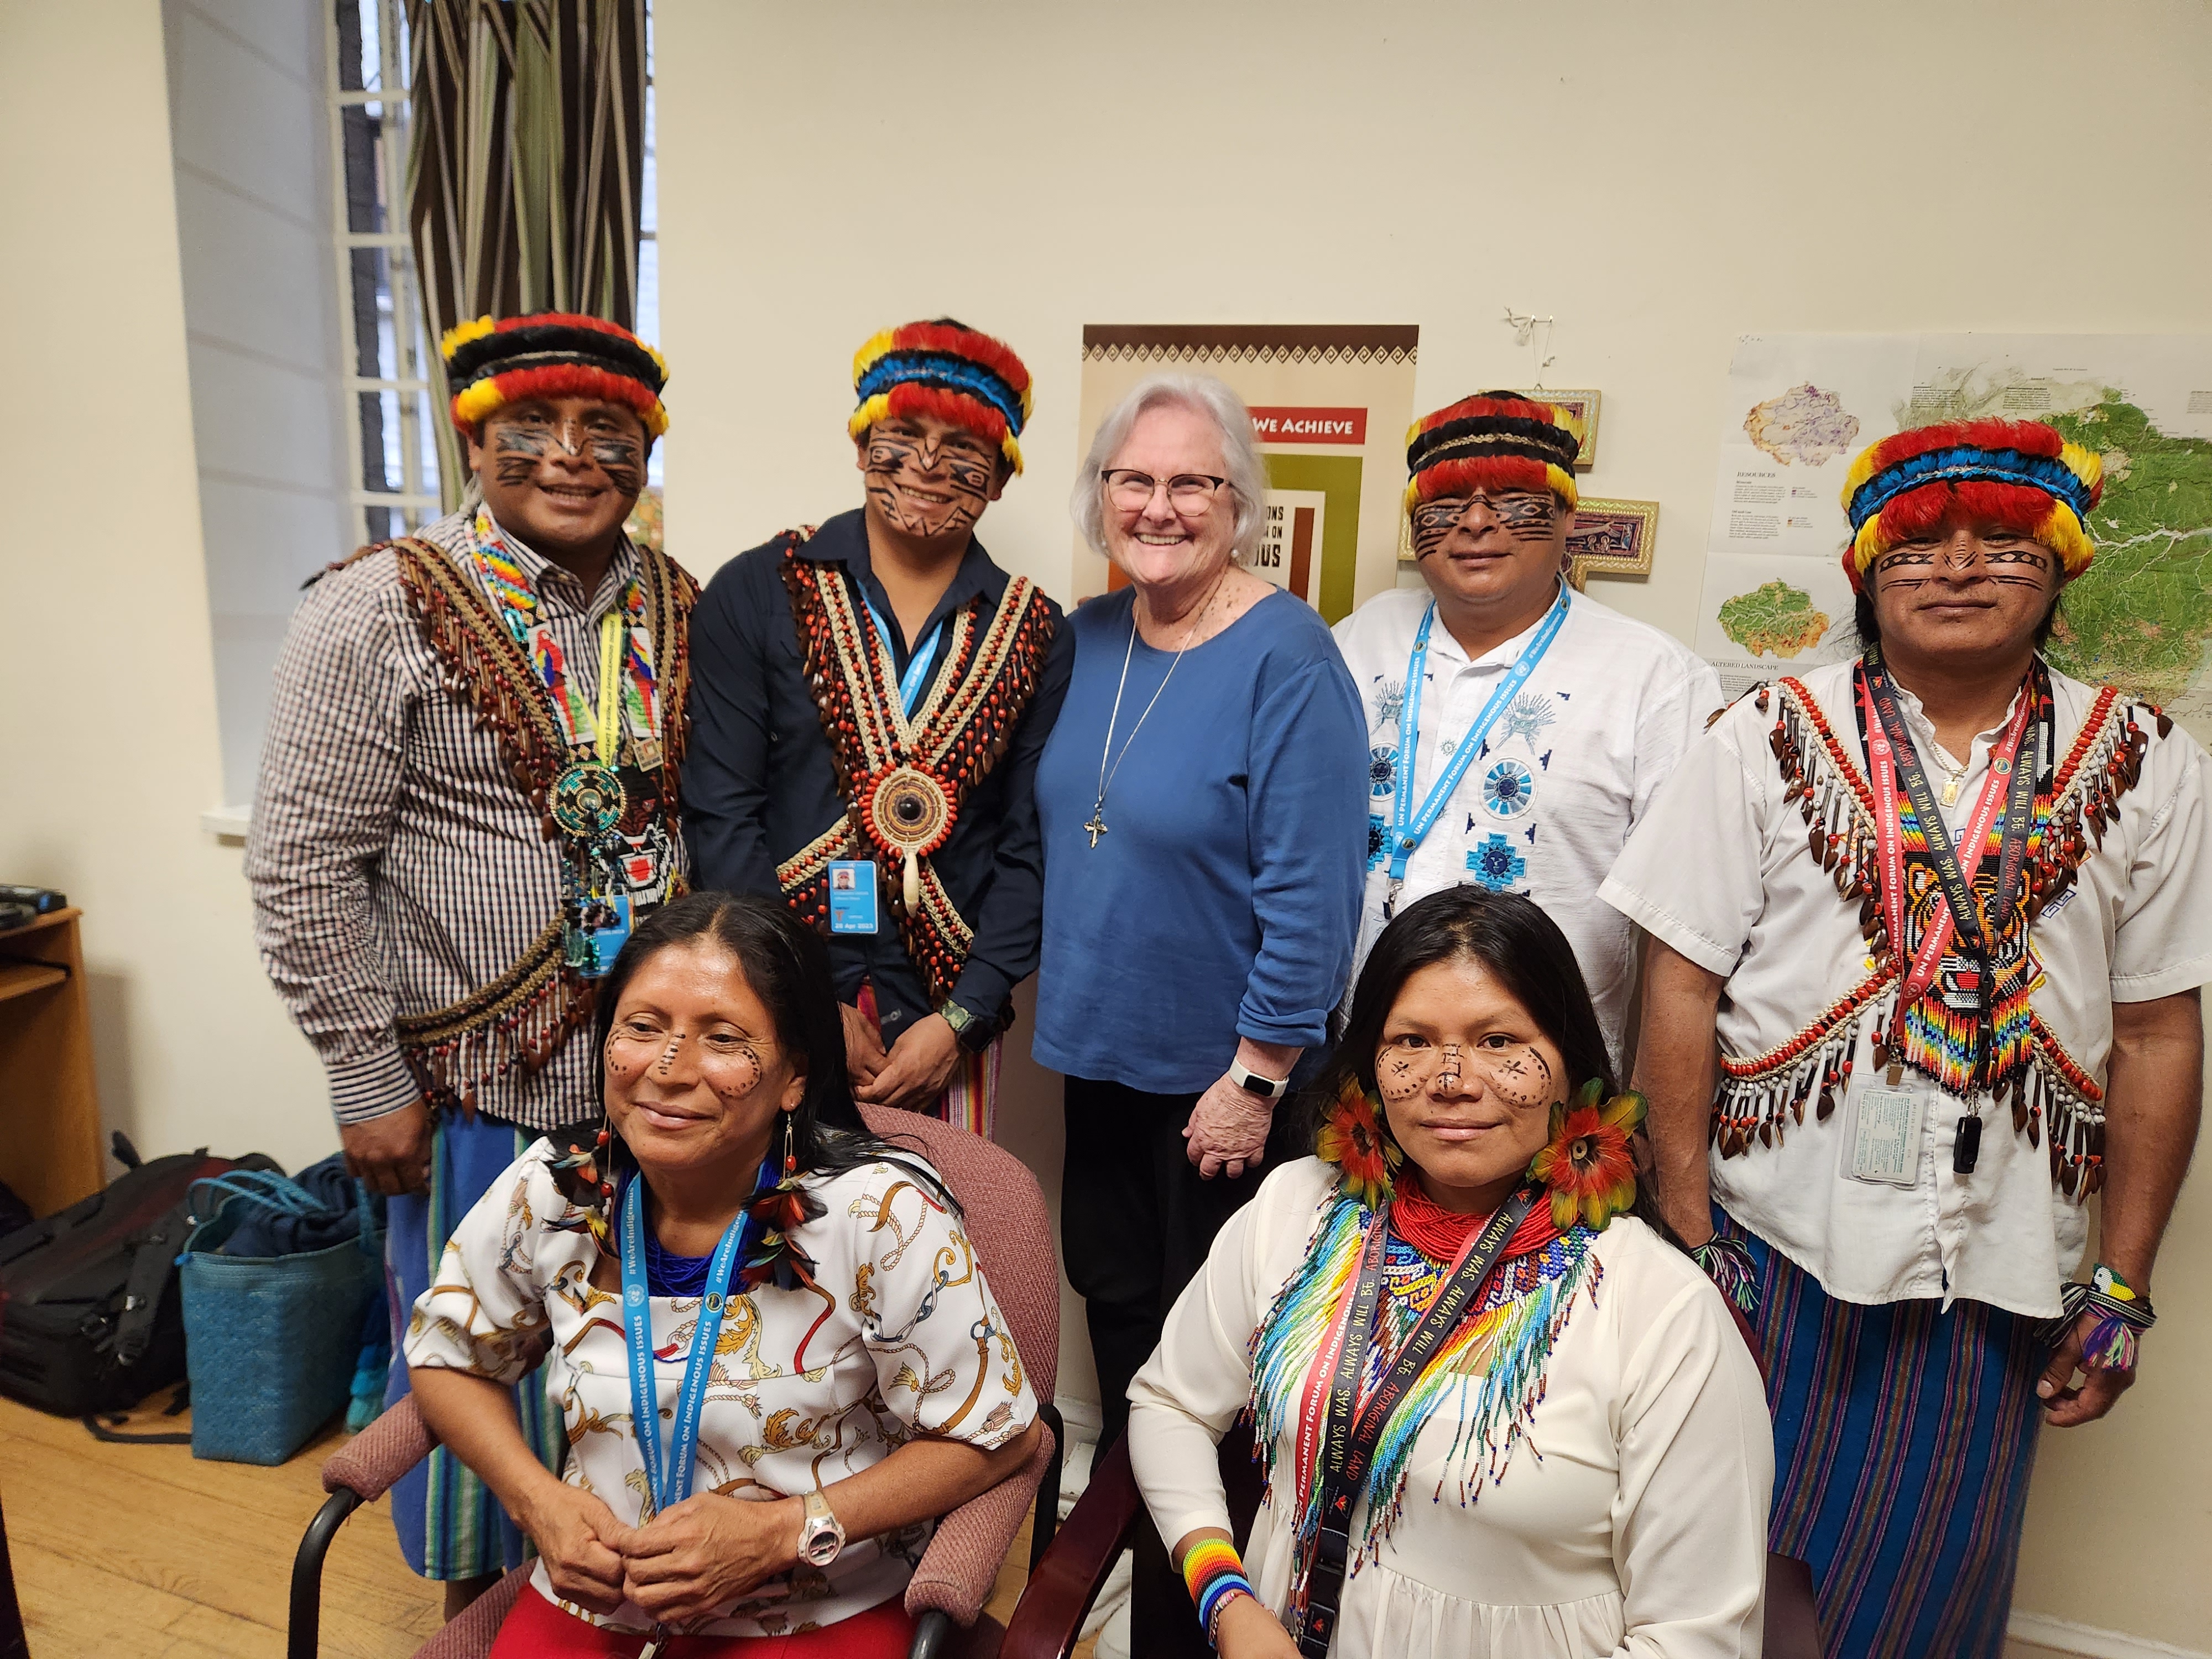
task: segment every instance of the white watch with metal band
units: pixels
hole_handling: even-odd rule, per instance
[[[1272,1079],[1252,1072],[1233,1060],[1227,1072],[1228,1079],[1237,1086],[1261,1097],[1272,1100],[1278,1098],[1286,1092],[1289,1085],[1287,1079]]]
[[[846,1531],[831,1510],[823,1493],[818,1488],[806,1494],[798,1551],[800,1560],[819,1570],[827,1568],[837,1559],[846,1544]]]

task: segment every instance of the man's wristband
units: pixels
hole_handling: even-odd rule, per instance
[[[2084,1340],[2080,1364],[2085,1370],[2134,1371],[2138,1363],[2140,1334],[2148,1332],[2156,1322],[2150,1299],[2132,1288],[2117,1271],[2100,1262],[2094,1269],[2089,1284],[2069,1283],[2061,1289],[2064,1310],[2055,1340],[2061,1340],[2084,1312],[2094,1315],[2094,1323]]]

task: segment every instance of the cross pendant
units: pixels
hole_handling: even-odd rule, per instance
[[[1103,810],[1095,808],[1091,818],[1082,826],[1089,834],[1089,846],[1095,850],[1102,836],[1107,832],[1108,827],[1103,818]]]

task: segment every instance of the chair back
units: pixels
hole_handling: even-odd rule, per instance
[[[1033,1393],[1040,1403],[1054,1399],[1059,1346],[1060,1303],[1059,1269],[1049,1216],[1036,1176],[1012,1154],[967,1130],[920,1113],[863,1103],[860,1113],[871,1131],[896,1147],[917,1151],[937,1170],[964,1212],[964,1225],[995,1300],[1006,1318]]]

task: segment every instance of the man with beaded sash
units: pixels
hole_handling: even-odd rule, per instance
[[[368,547],[319,578],[292,622],[279,662],[246,857],[261,951],[276,988],[323,1061],[349,1165],[389,1200],[386,1249],[398,1317],[428,1285],[452,1229],[525,1145],[586,1115],[595,1069],[586,1038],[596,987],[635,922],[684,888],[677,774],[684,750],[687,620],[697,588],[679,566],[623,535],[653,441],[666,428],[665,363],[629,331],[589,316],[547,313],[460,325],[442,340],[455,426],[465,439],[473,481],[460,508],[411,536]],[[482,1483],[441,1449],[393,1489],[393,1516],[410,1566],[447,1584],[449,1612],[522,1560],[525,1540]],[[534,1370],[514,1391],[525,1434],[556,1468],[562,1435]],[[407,1392],[407,1368],[393,1366],[386,1402]]]
[[[1772,1549],[1812,1563],[1828,1650],[1841,1656],[2000,1654],[2039,1421],[2063,1428],[2103,1416],[2132,1380],[2154,1259],[2197,1129],[2203,1046],[2198,987],[2212,978],[2212,843],[2203,750],[2154,707],[2057,672],[2038,652],[2056,623],[2061,588],[2089,566],[2101,459],[2039,423],[1974,420],[1898,433],[1859,456],[1844,490],[1862,656],[1759,688],[1736,702],[1692,750],[1601,890],[1652,938],[1637,1079],[1650,1097],[1656,1159],[1671,1221],[1760,1330],[1778,1442]],[[2070,1282],[2087,1245],[2086,1200],[2101,1193],[2100,1258],[2087,1285]]]
[[[848,423],[864,487],[863,504],[819,526],[787,531],[726,563],[708,586],[695,627],[694,763],[686,776],[687,838],[702,886],[781,896],[829,939],[856,1096],[864,1102],[931,1111],[988,1137],[1012,990],[1037,967],[1042,872],[1031,779],[1066,689],[1073,648],[1058,608],[1034,582],[1001,570],[975,537],[976,522],[1023,465],[1018,440],[1030,411],[1030,375],[1009,346],[947,318],[883,330],[853,360],[856,407]]]
[[[1370,854],[1355,969],[1394,911],[1439,888],[1464,884],[1534,896],[1573,944],[1613,1055],[1624,1055],[1636,971],[1632,926],[1596,896],[1596,888],[1662,782],[1723,699],[1712,668],[1671,637],[1570,589],[1562,574],[1577,492],[1571,470],[1579,441],[1555,406],[1504,391],[1465,397],[1417,422],[1407,435],[1406,508],[1420,586],[1377,593],[1332,630],[1360,692],[1369,726]]]

